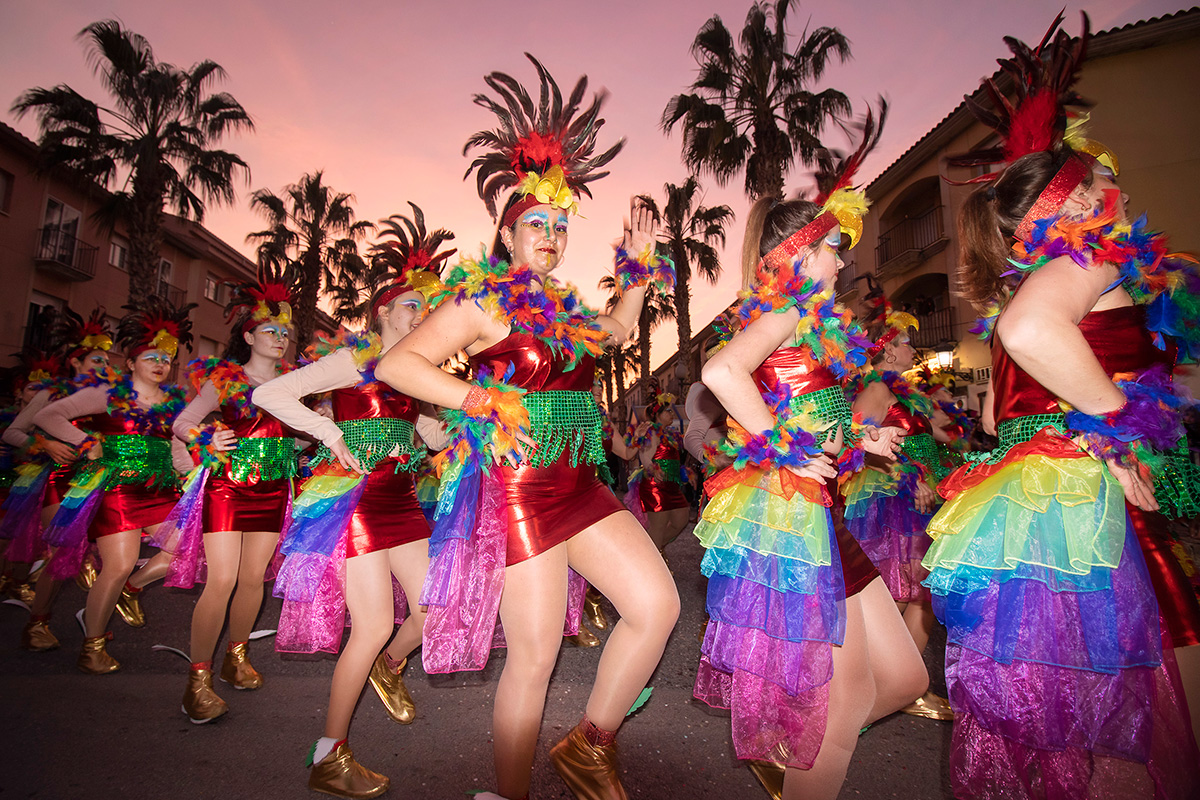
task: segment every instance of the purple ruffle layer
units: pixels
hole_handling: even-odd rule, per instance
[[[929,590],[920,584],[930,572],[920,564],[932,542],[925,531],[933,514],[922,514],[913,507],[911,499],[901,495],[890,496],[876,495],[868,501],[861,501],[846,509],[845,522],[847,528],[879,571],[894,600],[898,602],[923,601],[929,603]]]

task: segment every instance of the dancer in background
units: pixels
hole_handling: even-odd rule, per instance
[[[42,435],[33,424],[34,417],[50,402],[67,397],[80,389],[112,383],[116,378],[110,367],[109,354],[114,342],[104,309],[97,307],[86,321],[69,307],[62,309],[52,329],[52,339],[60,344],[71,379],[49,382],[36,394],[4,433],[5,443],[25,448],[26,452],[40,451],[39,463],[22,477],[26,487],[26,501],[22,510],[14,509],[0,524],[0,534],[11,529],[15,537],[10,556],[27,563],[44,556],[49,557],[41,537],[58,509],[78,465],[79,452],[70,445]],[[52,606],[63,581],[52,577],[51,570],[43,569],[37,579],[30,609],[30,619],[22,633],[22,647],[36,652],[56,649],[60,644],[49,627]]]
[[[114,673],[121,666],[106,650],[108,622],[120,598],[127,601],[139,591],[131,577],[138,558],[143,532],[152,533],[179,500],[178,479],[173,462],[170,427],[184,405],[184,390],[166,382],[180,345],[189,346],[191,336],[190,305],[177,309],[155,297],[141,307],[131,306],[118,325],[117,340],[126,353],[126,372],[110,385],[85,388],[46,406],[33,421],[50,436],[77,448],[89,459],[79,467],[45,538],[58,549],[49,567],[54,577],[65,578],[77,574],[88,540],[96,543],[102,567],[88,596],[84,614],[85,641],[76,666],[88,674]],[[164,576],[171,554],[159,553],[138,572],[143,584]],[[90,435],[71,422],[86,417]]]
[[[935,622],[928,591],[920,584],[928,573],[920,563],[931,542],[925,530],[939,500],[935,492],[941,459],[937,442],[949,442],[948,436],[930,420],[937,413],[932,402],[902,375],[913,368],[916,354],[907,331],[918,326],[915,318],[906,313],[893,311],[881,293],[873,317],[867,326],[872,370],[855,382],[854,414],[906,431],[900,456],[893,464],[873,464],[848,476],[839,488],[845,503],[844,523],[881,574],[902,615],[919,652],[925,651]],[[903,710],[912,715],[941,720],[953,719],[953,713],[946,699],[928,691]]]
[[[435,448],[441,435],[436,421],[420,417],[418,400],[394,390],[374,376],[378,360],[412,332],[423,315],[426,298],[441,285],[430,270],[454,251],[436,255],[423,235],[411,244],[410,257],[398,276],[379,281],[369,303],[373,332],[343,335],[332,353],[254,389],[253,403],[293,429],[322,443],[310,466],[313,472],[294,503],[292,522],[281,549],[286,559],[276,579],[275,594],[285,599],[276,646],[281,652],[339,651],[348,610],[353,626],[334,670],[323,733],[311,750],[308,788],[345,798],[375,797],[387,790],[390,779],[359,764],[346,740],[356,704],[368,679],[393,721],[412,723],[417,710],[400,674],[419,643],[425,615],[418,601],[428,565],[429,528],[416,497],[414,476],[424,460],[425,446],[416,439],[417,430]],[[302,405],[304,397],[330,391],[333,420]],[[393,636],[397,614],[393,577],[403,591],[409,613]]]
[[[617,262],[617,282],[623,293],[611,315],[601,316],[583,306],[573,289],[552,279],[567,246],[570,212],[622,145],[594,155],[602,94],[579,114],[587,79],[579,80],[568,103],[544,67],[531,57],[540,77],[540,108],[511,76],[494,72],[485,79],[501,101],[480,94],[474,99],[500,117],[500,129],[474,134],[467,145],[491,148],[473,161],[481,197],[501,224],[491,253],[459,265],[449,274],[447,295],[423,326],[380,361],[378,377],[405,392],[448,409],[456,442],[444,455],[439,519],[431,545],[430,581],[422,601],[430,603],[422,658],[428,672],[483,668],[490,650],[498,610],[508,650],[496,694],[492,733],[499,794],[512,800],[527,796],[546,695],[570,608],[569,633],[577,622],[584,584],[571,576],[573,569],[612,602],[621,617],[607,638],[583,719],[551,752],[552,762],[569,787],[580,798],[626,798],[618,773],[615,733],[654,672],[678,614],[679,600],[672,578],[643,529],[595,475],[604,456],[600,416],[592,394],[594,363],[608,337],[622,342],[637,319],[649,280],[673,281],[673,268],[655,255],[653,214],[635,201]],[[436,366],[464,348],[472,361],[473,382],[464,382]],[[498,216],[494,202],[499,191],[517,188]]]
[[[1190,798],[1200,795],[1200,764],[1187,708],[1196,709],[1195,635],[1200,626],[1195,599],[1177,579],[1178,565],[1155,544],[1156,510],[1195,515],[1200,497],[1200,476],[1181,454],[1181,407],[1169,375],[1177,353],[1192,360],[1200,353],[1200,325],[1194,313],[1200,288],[1196,265],[1169,256],[1165,238],[1126,218],[1125,197],[1115,183],[1116,160],[1101,145],[1066,133],[1066,107],[1080,102],[1072,88],[1087,43],[1087,22],[1078,41],[1058,30],[1061,14],[1037,49],[1007,38],[1016,58],[1000,63],[1013,74],[1018,98],[976,111],[1005,134],[1003,153],[972,153],[951,163],[974,165],[1004,156],[1012,161],[969,195],[960,210],[960,283],[993,332],[991,390],[1000,443],[996,451],[975,455],[941,484],[946,502],[928,526],[934,541],[925,560],[936,613],[948,628],[947,681],[956,716],[949,766],[956,795],[989,798],[1055,797]]]
[[[251,663],[246,648],[262,604],[264,577],[276,549],[290,501],[296,466],[295,440],[278,420],[256,408],[251,399],[253,389],[277,377],[285,367],[282,361],[290,338],[292,316],[288,284],[283,275],[260,273],[258,282],[235,286],[227,310],[232,326],[224,356],[197,360],[187,366],[197,394],[173,423],[174,434],[191,445],[200,462],[172,519],[191,523],[163,525],[155,537],[174,557],[165,585],[189,588],[201,580],[205,586],[193,610],[189,651],[192,662],[181,708],[193,723],[205,723],[224,715],[229,707],[213,690],[212,658],[228,613],[229,638],[219,678],[237,690],[260,689],[264,679]],[[204,423],[215,412],[215,422]]]
[[[686,480],[682,463],[683,449],[681,432],[671,426],[677,417],[673,404],[676,398],[671,393],[658,393],[646,408],[647,427],[636,437],[640,470],[631,475],[627,500],[639,504],[646,521],[646,527],[652,541],[666,561],[665,547],[676,539],[690,520],[690,506],[681,489]]]
[[[899,446],[897,429],[868,431],[854,422],[842,384],[865,365],[868,342],[848,311],[833,301],[832,287],[842,262],[838,252],[844,232],[856,244],[866,207],[865,196],[848,188],[853,169],[877,139],[871,115],[863,125],[864,144],[851,158],[824,167],[819,201],[761,199],[750,210],[743,254],[743,293],[734,338],[703,368],[702,379],[728,413],[729,435],[724,448],[734,463],[705,483],[710,499],[694,532],[707,549],[701,569],[709,579],[707,607],[710,617],[693,694],[708,705],[731,709],[735,752],[749,761],[764,784],[786,798],[834,798],[839,793],[862,726],[901,708],[923,692],[929,683],[925,667],[881,578],[851,536],[829,515],[836,469],[830,455],[861,463],[862,447],[889,458]],[[781,787],[776,772],[786,766]]]

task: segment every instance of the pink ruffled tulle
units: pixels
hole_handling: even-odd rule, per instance
[[[732,737],[737,758],[770,761],[802,769],[810,769],[819,751],[824,736],[828,711],[828,681],[793,697],[773,682],[741,669],[731,673],[715,668],[706,655],[701,655],[693,695],[710,706],[732,710]],[[829,645],[819,645],[828,653]]]
[[[98,488],[87,495],[78,506],[68,508],[65,500],[51,525],[44,533],[43,538],[48,545],[57,549],[47,568],[49,576],[55,580],[72,580],[80,571],[84,557],[90,545],[87,532],[99,508],[103,495],[103,488]]]
[[[428,674],[482,669],[486,664],[491,648],[502,644],[496,622],[504,582],[507,544],[507,521],[504,486],[497,473],[487,477],[475,471],[464,476],[456,489],[454,508],[438,520],[430,543],[431,559],[421,599],[428,609],[423,631],[422,665]]]
[[[152,539],[154,545],[174,555],[164,582],[167,587],[192,588],[197,581],[203,554],[203,511],[204,493],[211,471],[207,468],[196,468],[200,470],[190,475],[184,486],[181,498],[158,529]]]
[[[1146,737],[1134,749],[1145,752],[1145,759],[1129,759],[1111,751],[1078,747],[1040,748],[1023,741],[1019,730],[1014,738],[991,729],[978,718],[955,703],[956,717],[951,748],[950,772],[956,796],[995,800],[1026,798],[1041,800],[1181,800],[1200,797],[1200,762],[1172,652],[1167,649],[1162,667],[1141,669],[1150,717],[1138,731],[1130,730],[1128,734]],[[1027,715],[1037,718],[1042,712],[1031,697]]]
[[[930,591],[921,584],[930,572],[920,564],[932,541],[925,531],[933,514],[922,514],[914,508],[910,497],[901,494],[892,496],[876,495],[847,507],[845,515],[845,525],[880,573],[894,600],[898,602],[921,601],[929,603]]]
[[[277,652],[314,653],[320,651],[335,653],[339,651],[346,622],[346,611],[344,590],[345,574],[345,536],[338,541],[331,557],[322,561],[320,574],[306,576],[313,580],[311,593],[297,594],[308,599],[295,599],[285,596],[281,611],[275,646]],[[276,595],[281,593],[277,582]]]

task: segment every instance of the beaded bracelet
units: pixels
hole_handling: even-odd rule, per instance
[[[616,252],[614,275],[621,294],[632,288],[651,285],[661,293],[668,293],[674,290],[676,278],[674,263],[667,257],[659,253],[654,246],[650,244],[636,260],[622,247],[617,247]]]
[[[1169,374],[1164,367],[1156,366],[1138,376],[1135,380],[1118,380],[1114,383],[1126,397],[1126,402],[1115,411],[1093,415],[1070,409],[1065,416],[1066,427],[1080,445],[1097,458],[1116,461],[1127,466],[1161,461],[1162,454],[1176,447],[1186,433],[1182,423],[1182,411],[1189,402],[1176,394]]]

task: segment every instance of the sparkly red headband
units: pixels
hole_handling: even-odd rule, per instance
[[[784,265],[789,265],[817,240],[839,225],[838,219],[831,212],[824,212],[771,250],[761,260],[759,266],[775,270]]]
[[[899,335],[900,331],[898,328],[892,328],[881,336],[877,342],[867,349],[867,354],[868,358],[873,358],[881,352],[885,346]]]
[[[544,204],[547,201],[539,200],[535,194],[527,194],[513,204],[503,216],[501,226],[507,228],[513,226],[522,213],[533,207]]]
[[[385,290],[375,302],[372,307],[372,316],[377,318],[379,310],[390,303],[396,298],[401,295],[414,290],[412,286],[406,280],[394,284],[389,289]]]
[[[1080,157],[1071,157],[1064,164],[1042,192],[1024,217],[1014,233],[1014,237],[1019,240],[1026,240],[1033,229],[1034,224],[1039,220],[1052,216],[1061,208],[1075,188],[1081,184],[1090,171],[1090,166]]]

